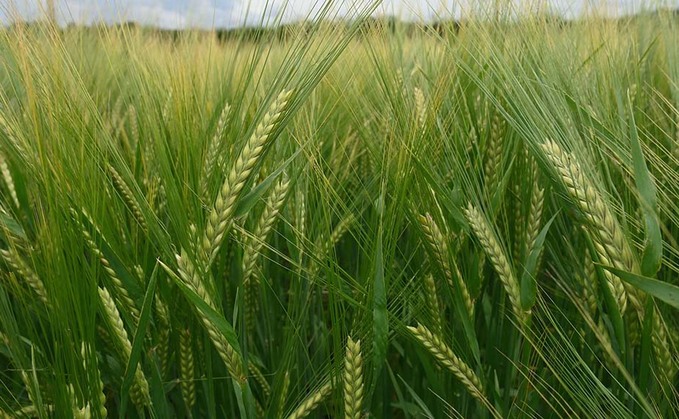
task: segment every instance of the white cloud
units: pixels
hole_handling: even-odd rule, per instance
[[[372,4],[372,0],[167,0],[55,0],[58,11],[58,19],[61,24],[72,22],[87,24],[103,21],[109,23],[129,20],[167,28],[204,27],[231,27],[243,25],[271,24],[279,21],[288,22],[317,16],[326,6],[330,7],[326,17],[349,15]],[[610,15],[618,15],[632,13],[645,8],[664,7],[679,7],[679,0],[500,0],[506,9],[510,8],[516,14],[538,10],[549,11],[568,17],[577,17],[589,11]],[[406,20],[431,20],[437,18],[458,18],[484,12],[496,1],[482,0],[383,0],[374,15],[394,15]],[[45,0],[0,0],[0,22],[10,22],[10,16],[20,16],[31,21],[44,14]]]

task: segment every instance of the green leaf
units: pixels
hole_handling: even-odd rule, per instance
[[[521,278],[520,289],[520,298],[522,309],[527,310],[531,309],[535,304],[537,297],[537,281],[536,281],[538,261],[544,247],[544,243],[549,229],[559,212],[557,212],[545,225],[537,237],[533,245],[525,264],[523,273]]]
[[[603,269],[605,269],[613,273],[622,280],[628,283],[679,310],[679,287],[665,282],[632,273],[611,267],[601,265]]]
[[[657,190],[646,164],[636,128],[632,110],[630,108],[630,125],[631,149],[636,187],[640,196],[640,205],[643,215],[645,226],[645,242],[642,259],[641,271],[644,276],[653,276],[657,273],[661,266],[663,249],[662,236],[658,219],[657,210]]]
[[[126,404],[133,378],[139,361],[141,357],[144,338],[146,330],[151,318],[151,307],[154,299],[155,287],[157,280],[157,263],[152,273],[144,298],[138,325],[134,335],[131,354],[125,372],[121,390],[121,402],[120,417],[125,417]]]

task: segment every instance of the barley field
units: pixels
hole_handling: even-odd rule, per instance
[[[669,11],[614,19],[493,18],[431,28],[358,19],[353,22],[304,24],[250,36],[191,31],[168,34],[133,26],[58,29],[48,24],[14,25],[0,29],[0,418],[204,417],[217,418],[517,418],[521,417],[666,418],[679,417],[679,20]]]

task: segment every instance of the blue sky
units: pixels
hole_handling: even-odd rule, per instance
[[[284,21],[300,20],[315,14],[328,0],[55,0],[58,12],[58,19],[61,24],[72,22],[89,24],[101,21],[109,23],[128,20],[169,28],[202,27],[231,27],[261,22],[262,16],[271,21],[280,15]],[[511,4],[514,10],[524,12],[541,8],[572,18],[594,11],[607,15],[620,15],[656,7],[679,7],[679,0],[498,0],[506,4]],[[430,20],[437,16],[458,17],[472,14],[482,4],[493,4],[496,0],[384,0],[376,11],[375,15],[395,15],[407,20]],[[0,21],[6,23],[12,20],[11,16],[21,16],[25,19],[34,19],[43,13],[45,0],[0,0]],[[335,0],[333,14],[344,15],[351,14],[352,7],[360,7],[370,4],[372,0]]]

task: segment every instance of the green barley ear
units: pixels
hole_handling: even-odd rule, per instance
[[[520,301],[520,290],[518,281],[515,276],[505,251],[501,245],[497,237],[491,228],[485,216],[475,207],[470,203],[465,211],[468,220],[483,249],[490,259],[508,296],[515,316],[521,325],[525,324],[530,315],[530,311],[524,311],[521,306]]]
[[[137,223],[143,231],[148,231],[148,226],[138,203],[136,200],[132,191],[112,165],[108,164],[107,167],[114,185],[116,189],[121,196],[128,207]]]
[[[132,352],[132,345],[128,337],[127,331],[125,330],[121,316],[111,296],[105,287],[99,287],[98,290],[103,309],[104,317],[112,332],[112,338],[116,340],[117,346],[122,356],[122,361],[125,365],[129,362]],[[150,400],[149,387],[140,365],[138,364],[134,374],[133,383],[130,394],[133,401],[138,407],[149,406]]]
[[[206,202],[212,198],[209,193],[208,186],[214,170],[218,167],[219,155],[222,148],[223,137],[226,130],[226,125],[231,109],[230,105],[226,103],[220,114],[215,132],[210,141],[202,169],[202,173],[200,181],[201,196]]]
[[[443,274],[451,290],[459,292],[465,305],[465,307],[471,319],[474,315],[474,302],[463,279],[462,275],[455,263],[452,267],[449,261],[447,241],[438,225],[430,214],[418,215],[418,220],[422,231],[426,239],[426,243],[430,248],[436,263],[440,270]],[[454,278],[454,274],[457,278],[457,286]]]
[[[259,283],[259,278],[256,272],[256,265],[269,234],[273,227],[283,206],[291,182],[285,173],[279,183],[275,186],[265,203],[265,207],[251,235],[245,242],[242,264],[242,279],[245,295],[245,308],[246,312],[245,317],[247,330],[251,333],[254,329],[254,318],[257,307],[257,301],[256,296]]]
[[[4,155],[0,153],[0,172],[10,194],[10,196],[16,207],[16,208],[20,208],[20,204],[18,198],[13,178],[5,157]]]
[[[502,159],[504,150],[503,127],[503,123],[498,114],[496,113],[493,118],[492,121],[486,149],[486,159],[484,169],[485,190],[493,192],[495,190],[501,178],[501,174]]]
[[[306,417],[331,393],[333,388],[332,383],[328,381],[318,389],[311,394],[289,415],[287,419],[301,419]]]
[[[293,93],[289,90],[283,90],[275,100],[243,148],[238,158],[220,189],[212,209],[208,215],[207,224],[203,240],[203,249],[207,257],[208,266],[212,263],[231,224],[231,218],[235,209],[237,199],[255,166],[264,152],[269,141],[270,135],[281,118],[288,101]]]
[[[437,336],[443,336],[443,324],[439,304],[437,291],[435,282],[431,274],[425,276],[424,281],[424,289],[426,309],[428,313],[434,331]]]
[[[108,413],[106,407],[106,396],[104,392],[104,387],[96,360],[96,355],[93,351],[92,346],[84,342],[81,345],[81,356],[83,360],[85,371],[91,371],[94,369],[96,376],[99,396],[97,402],[99,407],[99,411],[98,413],[100,418],[106,418]],[[95,361],[94,365],[90,365],[87,361],[90,359],[94,359]],[[88,403],[90,406],[92,403]]]
[[[344,378],[344,397],[345,419],[358,419],[361,417],[363,401],[363,395],[364,389],[363,385],[362,360],[360,340],[356,341],[349,337],[347,343],[345,359]]]
[[[189,329],[185,329],[180,332],[180,349],[180,360],[181,394],[188,411],[190,412],[195,404],[196,399],[194,375],[194,363],[193,350],[191,342],[191,334]]]
[[[8,265],[18,274],[25,279],[25,280],[41,301],[47,306],[49,306],[48,293],[42,281],[38,276],[27,264],[20,256],[15,248],[11,247],[8,249],[1,249],[0,254]]]
[[[589,231],[594,242],[597,254],[602,264],[631,272],[637,272],[637,265],[630,246],[617,220],[597,189],[594,185],[585,175],[575,158],[561,149],[560,145],[550,140],[542,145],[542,149],[550,163],[554,166],[571,197],[587,220],[590,227]],[[607,271],[606,279],[612,293],[615,297],[621,313],[625,313],[628,297],[628,291],[621,280]],[[634,304],[640,306],[637,300],[633,298]]]
[[[426,98],[423,92],[419,87],[414,87],[415,110],[416,109],[417,122],[419,130],[423,130],[426,122],[427,110]]]
[[[433,334],[425,326],[419,325],[416,327],[409,326],[408,330],[416,337],[441,365],[453,373],[467,389],[470,394],[485,405],[489,405],[488,401],[484,393],[483,387],[479,378],[469,366],[457,357],[447,345],[438,337]]]
[[[225,364],[231,376],[240,383],[246,382],[247,378],[243,371],[243,363],[241,358],[224,336],[208,317],[201,312],[197,311],[199,317],[220,357]],[[177,263],[180,278],[188,286],[209,306],[214,309],[217,307],[204,285],[200,274],[189,259],[184,250],[182,249],[182,255],[175,255]]]

